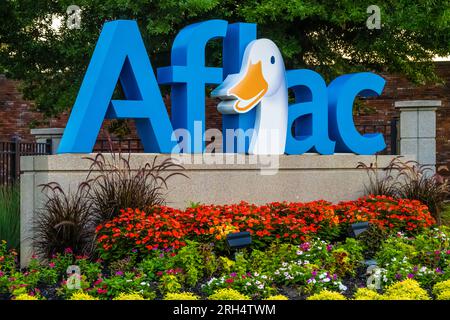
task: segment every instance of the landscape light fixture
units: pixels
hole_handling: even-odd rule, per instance
[[[369,227],[369,222],[358,222],[360,223],[355,223],[351,225],[351,232],[353,237],[356,237],[367,230]]]
[[[250,246],[252,242],[250,232],[245,231],[245,232],[230,233],[226,236],[226,240],[227,244],[230,249],[241,249]]]

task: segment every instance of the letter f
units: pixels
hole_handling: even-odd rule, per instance
[[[205,49],[208,42],[212,39],[226,36],[228,23],[223,20],[211,20],[190,25],[181,30],[174,41],[171,53],[171,61],[172,65],[168,67],[158,68],[157,73],[159,84],[168,84],[172,86],[171,95],[171,116],[174,129],[185,129],[191,134],[191,144],[187,146],[191,150],[182,150],[182,152],[189,153],[202,153],[205,147],[203,139],[203,135],[205,131],[205,86],[208,84],[220,84],[222,81],[222,68],[214,67],[205,67]],[[195,132],[194,127],[196,121],[201,121],[201,137],[199,132]]]

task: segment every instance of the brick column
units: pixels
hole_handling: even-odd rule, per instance
[[[415,155],[418,162],[422,165],[430,166],[431,169],[435,170],[436,162],[436,109],[441,106],[441,100],[412,100],[410,101],[399,101],[395,102],[395,108],[398,108],[400,112],[400,155]]]

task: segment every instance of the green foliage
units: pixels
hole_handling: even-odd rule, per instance
[[[189,241],[186,246],[179,250],[178,254],[175,257],[175,265],[183,269],[185,277],[186,284],[192,287],[195,287],[199,280],[203,277],[205,266],[203,262],[204,260],[199,248],[200,245],[197,243]]]
[[[164,294],[169,293],[175,293],[179,292],[182,288],[182,285],[176,275],[170,274],[165,274],[161,276],[159,283],[159,288],[160,292]]]
[[[7,241],[9,247],[12,248],[18,249],[20,244],[20,190],[18,184],[13,186],[0,186],[0,241],[3,240]]]
[[[363,252],[364,248],[359,241],[352,238],[347,238],[343,244],[339,244],[332,250],[332,254],[334,262],[331,263],[330,270],[334,271],[339,276],[352,275],[356,275],[356,268],[362,264],[363,260]]]
[[[96,281],[95,284],[91,290],[92,294],[101,299],[112,299],[122,294],[132,294],[139,292],[144,298],[149,299],[154,299],[156,296],[154,291],[147,279],[142,275],[130,272],[125,273],[113,275],[107,278],[101,278]]]
[[[271,277],[265,274],[253,273],[239,273],[233,272],[230,274],[211,278],[207,283],[202,286],[202,291],[208,295],[209,295],[220,289],[228,288],[236,290],[244,294],[257,299],[264,298],[276,293],[276,289],[272,285],[272,281]]]
[[[442,227],[428,230],[414,238],[409,238],[399,234],[388,238],[382,245],[379,252],[376,255],[377,264],[381,269],[377,270],[380,278],[382,287],[400,280],[409,279],[417,280],[424,288],[431,289],[434,284],[443,280],[448,279],[448,274],[450,262],[450,242],[449,233],[447,228]]]
[[[81,28],[72,30],[67,27],[66,9],[72,2],[68,0],[57,1],[45,0],[0,1],[0,19],[8,22],[0,25],[0,72],[5,72],[11,77],[22,80],[25,98],[36,101],[37,109],[49,116],[55,115],[72,106],[104,21],[116,19],[134,19],[138,22],[146,47],[154,66],[159,67],[168,65],[173,39],[180,30],[188,24],[209,19],[225,19],[229,21],[258,22],[259,36],[272,39],[279,47],[285,58],[287,68],[312,67],[326,76],[328,80],[343,73],[365,70],[387,71],[393,73],[402,73],[417,82],[436,79],[431,61],[434,55],[446,56],[450,54],[450,18],[448,0],[422,1],[416,4],[406,0],[396,1],[381,0],[376,3],[381,9],[382,30],[369,30],[366,26],[368,2],[360,0],[347,1],[251,0],[224,0],[154,1],[147,0],[133,1],[111,0],[105,1],[81,0],[76,3],[81,7]],[[220,42],[212,40],[207,49],[207,65],[216,65],[221,61]],[[52,27],[52,19],[55,15],[63,20],[58,28]]]
[[[366,231],[357,236],[357,238],[361,243],[363,245],[364,249],[363,253],[365,258],[369,259],[374,257],[379,250],[383,242],[387,237],[387,232],[375,224],[370,224]]]

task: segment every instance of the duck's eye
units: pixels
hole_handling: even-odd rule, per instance
[[[273,56],[272,55],[270,60],[271,64],[274,64],[275,62],[275,57]]]

